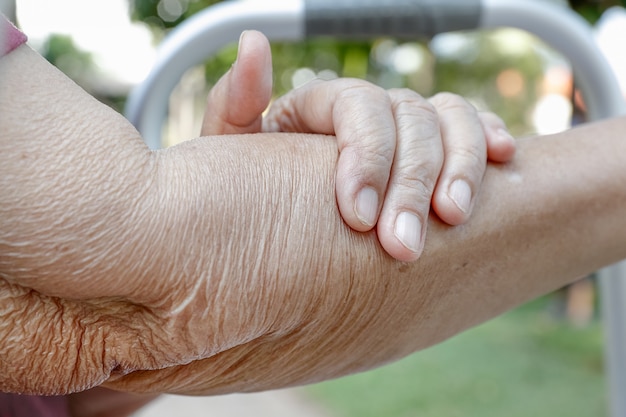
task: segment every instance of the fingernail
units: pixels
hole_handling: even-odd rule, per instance
[[[235,67],[239,59],[244,41],[247,31],[243,31],[240,36],[239,38],[237,52],[237,56],[235,60],[232,65],[232,67]]]
[[[365,187],[358,193],[355,204],[355,211],[357,216],[361,222],[368,226],[373,226],[376,222],[378,210],[378,193],[371,187]]]
[[[463,180],[457,179],[450,185],[448,193],[449,196],[458,208],[464,213],[468,213],[470,208],[471,201],[472,195],[471,189],[468,183]]]
[[[238,43],[238,51],[240,50],[243,43],[245,37],[248,31],[243,31],[240,36]]]
[[[395,235],[405,247],[413,252],[418,252],[420,246],[422,226],[419,219],[415,214],[408,212],[402,212],[397,216],[395,226],[394,233]]]

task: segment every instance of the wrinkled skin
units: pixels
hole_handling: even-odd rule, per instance
[[[431,217],[423,256],[412,264],[397,262],[382,251],[375,233],[356,233],[344,224],[336,207],[333,179],[338,146],[332,137],[266,134],[199,139],[156,153],[148,152],[135,130],[120,116],[102,106],[56,72],[39,71],[44,62],[21,49],[0,60],[2,107],[0,111],[2,168],[0,218],[0,391],[59,395],[102,385],[124,391],[206,394],[269,389],[322,380],[374,367],[421,349],[543,293],[626,256],[625,173],[619,155],[626,154],[625,144],[616,132],[623,132],[624,118],[580,129],[569,136],[522,140],[515,163],[489,168],[472,218],[465,226],[448,227]],[[29,94],[51,83],[59,84],[56,95]],[[606,146],[598,147],[584,139],[604,135]],[[9,63],[24,58],[28,64],[15,72]],[[78,116],[84,122],[71,124],[67,115]],[[20,116],[45,123],[20,122]],[[31,109],[27,116],[18,109]]]
[[[415,349],[415,344],[385,346],[383,335],[367,330],[380,319],[393,326],[389,315],[399,308],[400,299],[389,295],[389,287],[407,296],[406,288],[393,285],[402,266],[381,253],[375,234],[353,234],[338,217],[333,191],[336,144],[332,138],[270,135],[203,139],[161,152],[149,153],[135,130],[123,118],[98,103],[28,50],[21,48],[3,59],[2,112],[4,169],[0,271],[2,278],[1,390],[8,392],[61,395],[104,384],[133,391],[208,393],[271,388],[329,378],[396,358]],[[404,309],[397,319],[400,331],[411,315]],[[354,355],[356,346],[367,347],[367,359]],[[389,310],[385,317],[375,318],[376,311],[386,305]],[[360,286],[369,282],[372,272],[381,277],[372,285]],[[249,366],[233,366],[252,354]],[[28,64],[13,69],[10,63],[22,60]],[[59,86],[47,95],[46,85]]]
[[[382,342],[376,334],[361,334],[364,326],[376,318],[376,306],[400,301],[387,295],[401,264],[383,273],[383,255],[361,265],[330,241],[312,245],[309,236],[316,235],[319,225],[299,220],[319,215],[318,209],[324,204],[326,221],[321,222],[332,237],[338,231],[357,245],[376,249],[375,235],[351,236],[332,207],[332,164],[327,164],[326,179],[295,179],[271,175],[282,164],[294,164],[285,155],[302,147],[298,142],[286,140],[273,144],[283,148],[268,164],[260,164],[237,151],[233,143],[214,139],[210,151],[221,153],[223,187],[239,189],[237,207],[213,207],[229,201],[202,201],[195,191],[211,185],[192,181],[192,188],[174,181],[165,192],[178,194],[172,207],[160,206],[163,218],[149,219],[148,227],[133,213],[143,213],[158,202],[133,202],[134,211],[124,216],[109,206],[104,218],[92,223],[79,203],[76,213],[67,213],[62,230],[50,231],[51,241],[41,239],[48,231],[39,228],[37,242],[44,247],[15,246],[24,253],[22,264],[6,265],[21,258],[3,259],[3,324],[7,325],[3,357],[12,357],[11,363],[3,363],[2,375],[10,375],[2,389],[31,392],[58,393],[64,389],[81,390],[138,369],[158,369],[210,357],[189,367],[157,372],[152,382],[150,374],[131,375],[111,385],[130,389],[206,393],[226,390],[268,388],[272,378],[282,384],[305,382],[310,378],[302,370],[311,366],[311,358],[297,350],[315,343],[318,360],[315,378],[356,370],[360,358],[348,359],[342,355],[323,355],[325,349],[332,351],[336,342],[365,345],[375,353]],[[242,377],[234,364],[252,353],[265,364],[275,361],[290,363],[269,371],[273,378],[255,370],[258,383]],[[361,294],[353,282],[365,278],[378,263],[380,280]],[[114,239],[97,228],[123,218],[123,235]],[[165,243],[156,253],[136,254],[146,239],[158,241],[163,234]],[[60,359],[55,373],[44,372],[33,379],[32,369],[47,369],[50,356]],[[60,233],[66,246],[62,256],[50,263],[46,251],[57,250]],[[265,178],[267,192],[245,187],[248,178]],[[198,259],[197,250],[215,254],[210,262],[186,264],[187,259]],[[258,219],[245,217],[245,208],[255,204],[272,208],[257,212]],[[188,222],[171,224],[161,220],[173,212]],[[187,245],[171,247],[166,243],[182,235]],[[97,255],[80,262],[71,258],[87,252]],[[194,369],[192,380],[183,384],[178,378]],[[10,283],[18,280],[31,283],[34,290]],[[34,259],[41,259],[44,265],[28,270]],[[308,253],[301,261],[285,262],[301,253]],[[76,277],[90,283],[84,287],[75,287]],[[236,173],[247,166],[255,167],[245,176]],[[250,234],[249,222],[263,225]],[[154,258],[171,258],[171,263],[155,262]],[[138,285],[128,280],[128,276],[143,279]],[[229,239],[206,239],[207,233]],[[197,161],[186,159],[183,170]],[[378,355],[387,360],[389,354],[382,349]],[[327,320],[331,317],[342,317],[342,323]],[[313,172],[313,159],[306,162]],[[319,203],[312,202],[311,191]],[[127,279],[108,279],[112,275]],[[158,230],[166,225],[172,230]],[[93,298],[93,293],[107,295]]]
[[[272,132],[315,133],[336,136],[338,152],[335,176],[336,200],[341,216],[348,226],[363,233],[375,229],[382,248],[393,258],[403,261],[415,261],[421,253],[427,231],[427,221],[431,208],[443,222],[452,225],[464,224],[471,216],[474,200],[480,189],[487,161],[503,163],[510,161],[515,153],[515,141],[507,131],[504,122],[494,113],[476,110],[468,101],[458,95],[442,92],[428,99],[409,89],[385,89],[363,80],[343,78],[327,81],[315,79],[272,101],[272,59],[269,41],[261,32],[245,30],[240,39],[237,59],[231,68],[209,92],[201,132],[202,136]]]

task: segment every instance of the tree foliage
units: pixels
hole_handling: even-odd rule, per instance
[[[131,9],[131,18],[140,21],[147,23],[158,30],[173,28],[189,17],[205,8],[220,2],[222,0],[129,0]]]
[[[571,7],[592,23],[596,22],[605,10],[611,7],[620,5],[626,7],[626,0],[569,0]]]
[[[78,48],[71,37],[66,35],[53,34],[48,38],[43,46],[42,55],[50,62],[79,84],[85,84],[85,78],[88,77],[93,69],[93,58],[91,54]]]

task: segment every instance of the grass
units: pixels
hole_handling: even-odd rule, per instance
[[[606,380],[603,373],[603,337],[601,323],[595,322],[584,328],[575,328],[549,312],[553,298],[545,297],[468,331],[442,344],[418,353],[383,368],[310,387],[309,393],[340,417],[502,417],[546,417],[563,416],[574,417],[607,416]]]

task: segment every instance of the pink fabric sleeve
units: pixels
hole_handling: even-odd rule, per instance
[[[52,397],[35,396],[0,393],[0,417],[70,417],[67,398],[62,396]]]
[[[24,34],[15,27],[4,15],[0,14],[0,57],[7,54],[19,46],[26,42],[27,38]]]

